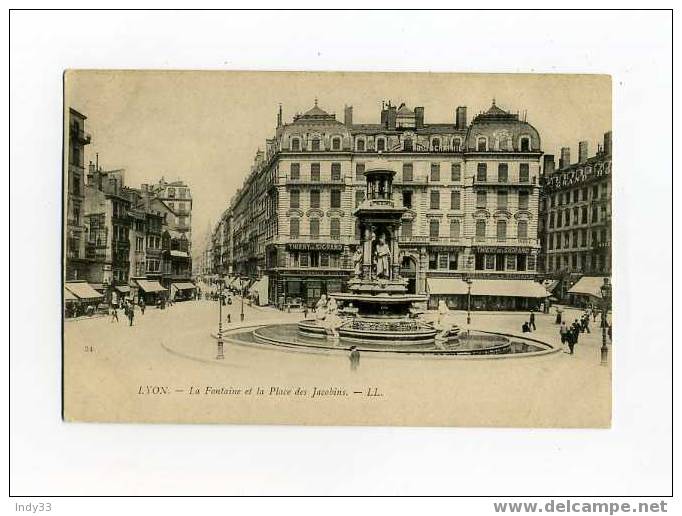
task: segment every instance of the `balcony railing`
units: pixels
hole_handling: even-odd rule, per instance
[[[297,176],[299,177],[294,178],[287,175],[277,178],[276,184],[297,185],[341,185],[345,183],[346,178],[350,177],[348,174],[337,177],[324,177],[314,178],[309,176],[305,177]]]

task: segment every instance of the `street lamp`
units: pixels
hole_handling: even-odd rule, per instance
[[[240,291],[241,297],[241,304],[240,321],[244,322],[244,287],[243,279],[244,278],[240,277],[240,287],[241,293]]]
[[[468,286],[467,303],[467,327],[469,327],[471,322],[471,293],[472,279],[468,277],[466,277],[464,281],[466,282]]]
[[[602,300],[602,314],[601,318],[602,334],[601,359],[601,365],[607,365],[608,361],[607,332],[607,315],[611,297],[612,287],[608,278],[604,278],[603,284],[601,288]]]
[[[222,276],[220,276],[218,280],[219,294],[218,305],[219,303],[219,316],[218,335],[218,339],[217,343],[218,349],[216,359],[224,359],[223,349],[224,349],[222,329],[222,303],[224,283]]]

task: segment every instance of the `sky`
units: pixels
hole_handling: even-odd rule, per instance
[[[312,107],[316,97],[321,108],[343,120],[344,105],[353,105],[353,123],[379,123],[381,101],[388,100],[397,105],[404,102],[408,107],[425,106],[425,123],[453,122],[456,106],[468,106],[468,122],[479,112],[489,108],[493,98],[501,109],[527,114],[527,119],[540,133],[543,151],[558,158],[560,147],[570,146],[572,161],[576,161],[578,141],[589,141],[589,154],[593,155],[605,132],[611,130],[611,78],[604,75],[389,73],[323,72],[135,71],[69,71],[65,80],[66,107],[72,107],[87,116],[86,129],[93,137],[85,152],[86,163],[99,154],[99,164],[106,169],[125,168],[126,186],[137,187],[143,183],[181,179],[189,183],[193,198],[193,249],[199,250],[209,227],[214,224],[246,177],[257,149],[265,147],[265,139],[274,136],[278,106],[282,104],[284,123],[290,122],[293,116]]]

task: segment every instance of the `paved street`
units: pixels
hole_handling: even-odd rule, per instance
[[[204,300],[179,303],[164,310],[150,308],[143,316],[138,311],[132,328],[121,314],[119,323],[111,323],[109,317],[65,322],[65,359],[66,413],[68,419],[102,421],[222,422],[328,424],[381,424],[383,420],[408,425],[517,426],[531,427],[554,426],[608,426],[610,419],[610,368],[598,365],[601,336],[596,325],[590,334],[582,334],[574,356],[561,352],[541,357],[522,357],[490,359],[377,356],[362,355],[359,370],[351,372],[346,354],[319,354],[225,343],[225,360],[215,360],[217,342],[209,335],[217,331],[218,303]],[[519,334],[527,313],[476,313],[472,313],[472,328]],[[245,306],[245,324],[299,320],[302,314]],[[558,330],[553,315],[536,315],[538,330],[530,336],[558,345]],[[233,328],[239,323],[239,299],[224,309],[224,320],[230,313]],[[212,389],[241,390],[241,395],[205,394]],[[467,314],[454,311],[453,320],[464,327]],[[570,308],[563,313],[567,322],[579,314]],[[409,416],[395,420],[396,407]],[[327,395],[311,397],[314,389],[326,391]],[[255,396],[257,386],[265,391],[263,395]],[[242,392],[252,387],[252,395]],[[295,394],[296,387],[306,391]]]

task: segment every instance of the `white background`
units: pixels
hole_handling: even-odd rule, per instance
[[[10,309],[11,495],[126,494],[430,494],[475,495],[510,493],[521,495],[665,495],[671,493],[672,207],[671,13],[595,12],[298,13],[16,12],[11,15],[10,126],[11,305]],[[67,424],[60,421],[60,212],[62,145],[62,72],[66,68],[123,68],[537,72],[612,73],[614,97],[614,282],[615,324],[613,429],[609,430],[511,430],[444,428],[344,428]],[[225,501],[154,500],[74,501],[52,500],[55,513],[80,514],[88,506],[103,514],[157,512],[162,504],[167,514],[198,513]],[[351,510],[349,501],[311,500],[306,508],[333,515]],[[466,514],[492,514],[489,500],[460,500],[448,504],[453,508],[466,508]],[[247,501],[242,510],[280,512],[283,504],[275,500]],[[394,507],[397,513],[428,512],[431,502],[404,501]],[[361,507],[368,512],[379,510],[379,500],[362,500]]]

